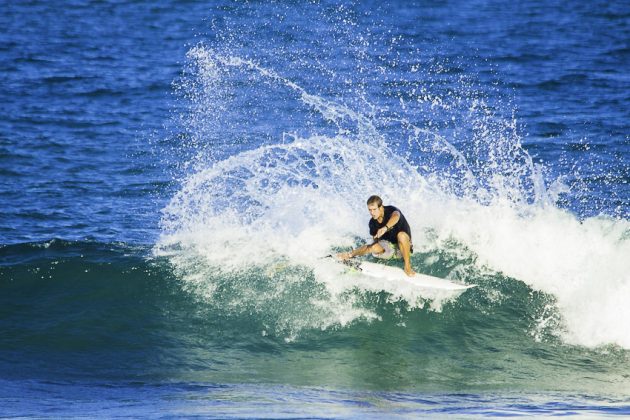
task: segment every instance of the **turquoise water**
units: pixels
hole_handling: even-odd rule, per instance
[[[0,131],[0,417],[44,417],[383,418],[580,415],[590,417],[628,415],[630,388],[630,276],[628,96],[628,7],[621,4],[538,2],[506,5],[499,3],[313,3],[189,2],[132,3],[75,1],[0,5],[0,58],[2,113]],[[366,197],[375,193],[402,209],[412,228],[415,252],[411,262],[417,271],[478,286],[459,294],[443,294],[381,284],[347,272],[323,256],[367,241]]]

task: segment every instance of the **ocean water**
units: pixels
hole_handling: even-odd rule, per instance
[[[113,1],[9,1],[0,5],[0,357],[0,417],[397,418],[573,415],[593,418],[630,416],[630,30],[630,7],[626,2],[492,1],[399,2]],[[420,292],[398,285],[383,285],[344,271],[323,256],[368,241],[366,199],[376,193],[401,209],[413,228],[415,271],[478,286],[458,294]]]

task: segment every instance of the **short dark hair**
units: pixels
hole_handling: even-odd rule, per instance
[[[373,195],[369,197],[367,201],[367,205],[373,204],[377,204],[378,207],[382,206],[382,200],[379,196],[375,195]]]

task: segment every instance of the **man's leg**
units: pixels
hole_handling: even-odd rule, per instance
[[[415,275],[415,271],[412,268],[410,262],[411,246],[411,242],[410,238],[408,234],[404,232],[399,232],[397,235],[398,245],[403,258],[404,264],[404,269],[405,273],[409,276]]]
[[[352,258],[356,256],[361,256],[369,253],[376,254],[380,254],[385,251],[378,243],[374,243],[369,245],[364,245],[354,250],[347,252],[337,254],[337,257],[342,260],[346,260]]]

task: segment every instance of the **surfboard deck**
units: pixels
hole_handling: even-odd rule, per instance
[[[411,277],[407,275],[401,268],[367,261],[337,261],[347,266],[349,270],[361,275],[379,279],[388,282],[400,284],[405,284],[416,288],[440,290],[451,291],[462,291],[477,286],[474,284],[465,284],[420,273],[416,273],[416,275]]]

